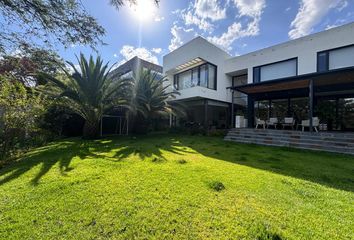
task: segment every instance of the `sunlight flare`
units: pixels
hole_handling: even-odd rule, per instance
[[[136,3],[136,5],[132,6],[132,8],[133,16],[141,22],[146,22],[151,21],[153,20],[155,16],[157,11],[157,7],[154,2],[153,0],[137,0]]]

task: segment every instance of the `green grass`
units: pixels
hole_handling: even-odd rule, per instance
[[[136,138],[115,138],[96,141],[85,141],[78,139],[71,139],[57,142],[30,152],[20,160],[0,170],[0,233],[1,239],[160,239],[339,239],[354,239],[354,158],[350,156],[290,149],[238,144],[224,141],[220,138],[191,136],[156,135]]]

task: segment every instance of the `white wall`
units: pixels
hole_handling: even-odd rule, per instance
[[[173,75],[178,72],[174,69],[182,64],[189,62],[189,61],[199,57],[217,66],[217,90],[214,90],[198,86],[186,89],[180,90],[179,91],[181,95],[176,97],[179,99],[183,99],[195,97],[200,97],[223,101],[227,102],[231,102],[231,91],[225,88],[231,86],[231,77],[226,75],[225,76],[224,62],[231,57],[231,56],[219,48],[210,43],[202,37],[197,37],[184,45],[168,54],[163,57],[163,71],[169,80],[169,84],[173,85]]]
[[[235,72],[242,72],[242,70],[247,69],[248,75],[248,83],[253,83],[253,67],[267,64],[294,58],[298,58],[298,75],[312,73],[317,71],[317,52],[344,46],[354,44],[354,22],[346,25],[304,37],[271,47],[256,51],[242,56],[232,57],[222,50],[201,37],[196,38],[168,54],[163,57],[163,71],[169,80],[172,87],[173,85],[173,75],[177,72],[175,68],[180,65],[188,62],[198,57],[203,59],[217,66],[217,91],[201,87],[196,87],[180,90],[181,95],[176,99],[184,99],[198,97],[207,98],[227,102],[231,102],[231,92],[225,88],[231,87],[231,79]],[[235,103],[245,104],[244,100],[238,99]],[[237,92],[236,97],[241,96]]]
[[[354,44],[354,22],[346,25],[311,35],[294,40],[288,42],[240,56],[231,58],[225,61],[225,65],[224,69],[226,74],[231,74],[236,71],[244,69],[248,69],[248,83],[253,83],[253,67],[293,58],[298,57],[298,75],[312,73],[317,71],[317,52],[348,45]]]

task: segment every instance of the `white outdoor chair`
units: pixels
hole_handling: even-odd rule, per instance
[[[295,119],[292,117],[285,117],[284,119],[284,123],[283,121],[282,126],[283,130],[285,127],[291,127],[293,131],[294,129],[295,123]]]
[[[271,118],[266,122],[267,128],[269,128],[269,126],[273,126],[275,130],[278,123],[278,119],[276,118]]]
[[[266,125],[265,121],[258,118],[254,119],[256,120],[256,127],[255,127],[257,130],[258,126],[262,126],[262,127],[264,130]]]
[[[313,124],[312,122],[313,128],[314,128],[316,132],[318,132],[319,122],[319,118],[317,117],[313,117]],[[302,120],[301,124],[302,128],[302,131],[304,131],[304,128],[307,127],[309,128],[310,126],[310,121],[308,120]]]

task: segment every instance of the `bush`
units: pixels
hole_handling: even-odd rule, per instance
[[[25,148],[29,144],[33,144],[34,142],[31,136],[36,135],[40,131],[39,124],[41,122],[41,118],[45,110],[44,99],[31,88],[26,88],[23,84],[9,76],[0,75],[0,160],[4,160],[12,155],[21,148]]]
[[[225,188],[224,184],[222,182],[218,181],[213,181],[209,183],[209,187],[214,190],[218,192],[224,190]]]
[[[181,159],[177,161],[177,163],[181,164],[185,164],[188,162],[184,159]]]

